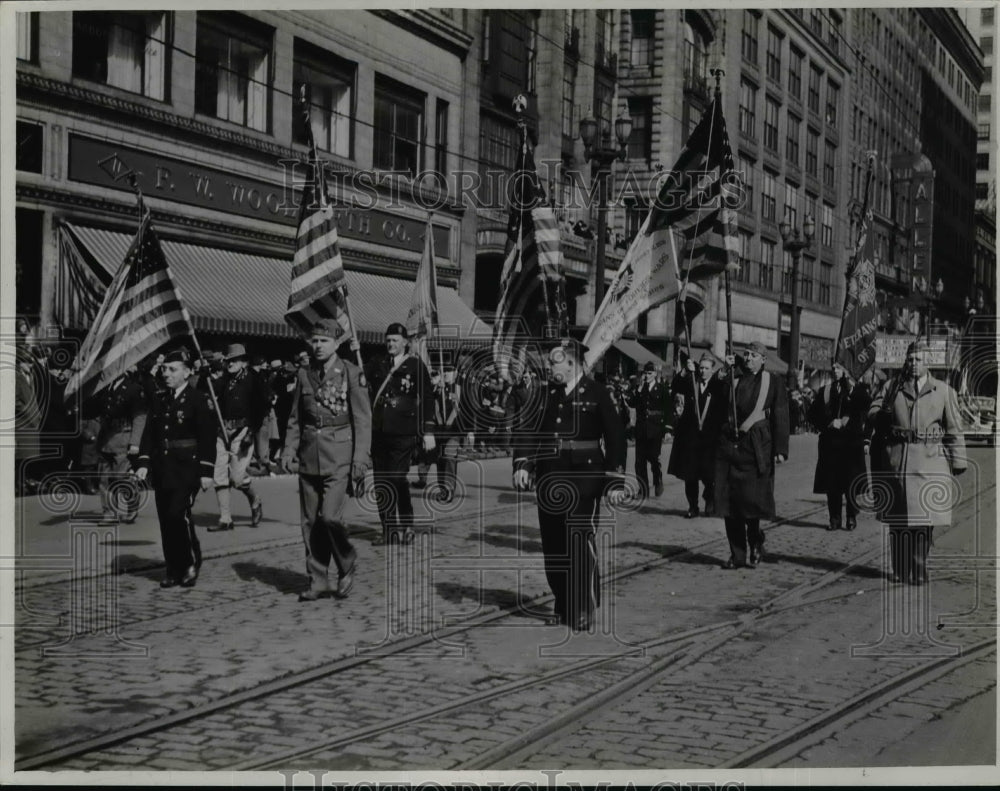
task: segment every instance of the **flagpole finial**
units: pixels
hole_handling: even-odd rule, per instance
[[[715,95],[721,95],[721,79],[725,73],[724,69],[720,68],[715,68],[710,70],[710,74],[715,78]]]
[[[869,166],[870,167],[874,167],[878,154],[877,150],[871,149],[866,151],[866,156]]]

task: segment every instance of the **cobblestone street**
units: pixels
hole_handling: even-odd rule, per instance
[[[572,634],[554,622],[542,567],[533,496],[519,498],[509,487],[509,459],[468,462],[459,467],[466,494],[450,513],[427,513],[419,540],[410,547],[370,547],[376,520],[357,502],[348,517],[360,556],[357,585],[348,600],[299,603],[296,594],[306,586],[292,478],[262,480],[267,517],[253,530],[239,512],[234,533],[204,535],[205,564],[197,587],[184,591],[159,589],[158,539],[151,503],[136,522],[108,536],[82,516],[93,506],[85,497],[72,521],[54,501],[20,500],[16,641],[16,743],[19,768],[58,770],[251,770],[321,767],[331,771],[562,769],[805,768],[995,763],[995,486],[991,451],[975,450],[954,527],[937,533],[929,587],[891,586],[885,578],[882,526],[866,515],[855,533],[825,531],[825,507],[810,491],[816,438],[800,434],[778,476],[779,520],[767,527],[766,560],[756,570],[721,570],[727,552],[721,520],[683,518],[681,484],[670,478],[665,495],[600,526],[604,590],[599,622],[591,633]],[[200,524],[212,523],[211,497],[202,495],[195,511]],[[976,740],[943,740],[947,725],[977,732]],[[91,552],[69,548],[85,534],[99,537]]]

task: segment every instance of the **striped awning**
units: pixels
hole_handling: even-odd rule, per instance
[[[250,254],[232,250],[164,240],[162,246],[184,304],[190,314],[196,331],[221,334],[260,337],[300,337],[284,320],[290,286],[291,260]],[[346,276],[352,314],[361,342],[382,342],[387,325],[393,321],[406,322],[414,281],[348,270]],[[441,345],[448,346],[470,338],[490,338],[490,328],[461,299],[454,288],[439,287],[438,292]],[[85,251],[92,264],[102,267],[109,280],[124,259],[132,239],[131,234],[65,223],[64,227]]]

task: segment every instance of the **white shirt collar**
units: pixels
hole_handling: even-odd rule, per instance
[[[393,366],[398,367],[406,356],[406,352],[404,352],[392,358]]]
[[[928,375],[924,373],[924,375],[918,378],[916,384],[916,392],[918,393],[922,390],[928,379]]]
[[[180,387],[173,391],[173,395],[175,399],[178,398],[188,385],[188,382],[185,381]]]
[[[581,371],[572,379],[565,383],[565,391],[568,395],[573,392],[583,375]]]

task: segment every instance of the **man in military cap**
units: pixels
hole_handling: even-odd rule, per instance
[[[684,373],[679,374],[674,381],[674,407],[677,420],[674,432],[674,439],[668,464],[668,473],[684,481],[688,510],[685,515],[689,519],[699,516],[699,482],[704,486],[704,515],[714,516],[714,487],[716,446],[720,424],[724,420],[728,393],[714,374],[715,364],[711,356],[706,353],[701,356],[696,368],[693,360],[687,360]]]
[[[219,524],[208,529],[212,532],[234,529],[231,511],[231,488],[235,487],[245,495],[250,506],[252,526],[257,526],[262,518],[262,503],[248,471],[258,433],[270,409],[270,400],[267,388],[257,372],[249,368],[246,350],[242,344],[236,343],[229,346],[225,359],[227,372],[217,385],[216,395],[223,420],[225,436],[220,432],[217,440],[216,461],[214,477],[220,512]]]
[[[435,370],[431,374],[431,380],[434,391],[434,413],[435,423],[434,434],[437,447],[433,453],[419,453],[418,476],[417,488],[425,488],[432,463],[437,467],[437,484],[436,499],[449,503],[453,499],[457,483],[458,451],[467,423],[459,409],[460,389],[457,382],[454,368],[447,368],[443,373]]]
[[[344,332],[336,321],[324,318],[313,327],[310,340],[313,364],[297,371],[297,384],[288,419],[282,462],[286,469],[297,456],[302,529],[310,588],[300,595],[300,601],[313,601],[329,594],[328,570],[331,557],[337,567],[338,581],[335,596],[345,598],[352,588],[357,555],[351,543],[342,517],[350,480],[359,491],[370,461],[371,413],[368,395],[358,366],[337,356],[336,351]]]
[[[201,564],[201,550],[190,511],[199,487],[206,491],[212,484],[215,459],[215,440],[217,420],[205,394],[188,384],[192,370],[189,353],[183,348],[166,353],[162,366],[162,373],[167,390],[157,399],[147,420],[140,443],[136,474],[142,481],[150,476],[155,492],[155,500],[167,573],[159,585],[164,588],[176,586],[190,587],[195,584]]]
[[[594,612],[600,601],[595,538],[595,522],[601,497],[606,494],[611,505],[624,501],[624,467],[626,450],[623,425],[607,390],[583,373],[583,346],[570,338],[559,342],[549,352],[551,379],[538,432],[516,434],[513,467],[513,486],[521,492],[537,485],[537,504],[547,580],[555,598],[554,609],[560,620],[576,632],[590,629]]]
[[[407,330],[401,323],[391,323],[386,331],[386,356],[377,360],[371,365],[368,377],[369,386],[373,388],[372,407],[372,455],[375,491],[383,532],[373,543],[377,545],[387,543],[395,531],[402,530],[402,540],[407,543],[413,540],[413,509],[407,477],[414,451],[419,442],[427,453],[435,450],[433,389],[427,368],[418,357],[407,352]]]
[[[630,394],[629,405],[636,410],[636,421],[634,430],[635,444],[635,471],[643,496],[649,496],[649,479],[646,468],[651,472],[655,495],[659,497],[663,492],[663,484],[660,457],[666,422],[666,404],[668,393],[662,384],[657,381],[655,365],[652,361],[645,363],[641,380]]]
[[[138,493],[130,479],[132,464],[139,454],[139,446],[146,422],[148,409],[145,390],[137,372],[129,371],[116,379],[99,397],[100,401],[98,413],[99,429],[96,440],[98,455],[98,482],[102,512],[102,521],[133,523],[137,517]]]
[[[729,569],[742,567],[755,568],[763,556],[764,535],[759,520],[775,516],[774,487],[775,464],[781,464],[787,459],[789,446],[789,421],[786,391],[781,379],[764,370],[766,348],[755,341],[744,351],[742,371],[736,371],[736,358],[731,355],[726,358],[730,377],[736,377],[734,388],[726,381],[725,386],[729,391],[725,416],[717,446],[715,484],[715,511],[724,519],[731,552],[723,567]]]

